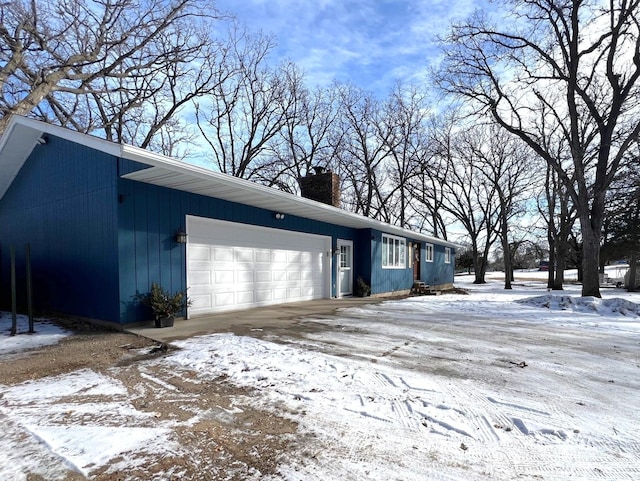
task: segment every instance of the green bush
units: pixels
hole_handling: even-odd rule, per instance
[[[190,305],[191,301],[187,299],[186,292],[181,291],[171,294],[155,282],[151,286],[151,292],[137,296],[139,301],[143,304],[151,308],[154,314],[156,319],[164,317],[171,317],[180,312],[186,307]]]

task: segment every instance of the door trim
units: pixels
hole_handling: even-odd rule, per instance
[[[337,244],[338,254],[336,262],[336,268],[337,288],[336,297],[341,297],[353,295],[353,288],[354,282],[353,275],[354,271],[353,266],[353,241],[344,239],[337,239]],[[350,256],[348,264],[349,264],[350,276],[350,291],[342,293],[341,278],[341,268],[340,251],[341,246],[346,246],[350,247],[349,252],[349,256]]]

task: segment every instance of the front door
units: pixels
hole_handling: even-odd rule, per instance
[[[419,281],[420,279],[420,244],[416,243],[413,248],[413,277],[414,281]]]
[[[338,281],[338,296],[340,297],[350,295],[353,293],[353,242],[351,241],[338,239],[337,245],[339,253],[338,256],[338,271],[337,275]]]

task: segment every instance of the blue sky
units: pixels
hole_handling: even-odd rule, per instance
[[[361,87],[384,94],[393,84],[395,79],[424,81],[428,67],[438,60],[438,51],[432,39],[437,34],[444,33],[452,20],[467,17],[475,8],[486,4],[486,0],[216,0],[219,10],[232,13],[251,30],[275,35],[278,45],[272,60],[290,59],[306,72],[308,86],[329,84],[334,78],[340,81],[350,81]]]

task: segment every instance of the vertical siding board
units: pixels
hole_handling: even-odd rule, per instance
[[[135,235],[134,200],[133,183],[127,183],[119,182],[118,187],[118,201],[117,199],[118,218],[119,286],[120,312],[121,320],[124,322],[131,319],[135,319],[135,314],[136,307],[133,297],[136,293],[135,270]]]
[[[172,292],[179,290],[182,285],[180,264],[181,260],[180,251],[181,246],[174,245],[173,239],[170,236],[167,243],[169,248],[166,251],[166,255],[168,271],[164,276],[168,279]],[[171,222],[179,220],[179,227],[186,230],[182,214],[184,208],[182,196],[178,195],[177,191],[171,191],[168,196],[169,200],[167,207],[165,229],[171,230]]]
[[[108,206],[112,199],[115,182],[115,164],[109,156],[49,135],[47,144],[34,149],[0,203],[0,226],[11,226],[0,232],[0,242],[6,245],[15,244],[22,258],[25,244],[31,243],[34,302],[36,307],[115,322],[118,320],[117,294],[111,286],[117,284],[116,227]],[[18,270],[22,272],[24,260],[20,259]]]
[[[123,179],[118,176],[147,166],[116,158],[52,137],[45,148],[36,148],[0,204],[0,262],[5,266],[9,244],[32,243],[35,285],[46,307],[105,320],[125,323],[144,320],[144,312],[133,302],[136,294],[148,291],[151,282],[157,281],[172,291],[186,288],[186,247],[173,241],[176,230],[185,227],[185,216],[191,215],[330,236],[334,247],[338,238],[354,241],[354,282],[359,275],[370,282],[374,293],[409,288],[412,281],[412,269],[381,269],[380,232],[369,229],[357,230],[289,215],[277,221],[271,211]],[[423,275],[453,279],[453,263],[445,265],[434,261],[433,266],[421,265]],[[437,261],[445,254],[442,246],[436,246]],[[335,268],[330,276],[335,285]],[[3,270],[1,282],[5,285],[6,277]]]
[[[147,247],[148,243],[147,237],[148,233],[147,228],[147,192],[148,186],[145,184],[139,184],[134,190],[134,234],[135,238],[134,242],[135,248],[135,283],[140,292],[148,292],[150,288],[150,283],[148,267],[148,251]]]
[[[357,230],[288,215],[282,220],[276,220],[271,211],[161,187],[120,179],[119,192],[127,192],[125,202],[120,205],[120,255],[121,259],[120,298],[131,298],[137,292],[147,292],[155,274],[159,276],[163,285],[172,291],[186,289],[186,246],[174,243],[175,230],[185,227],[186,215],[192,215],[251,224],[330,236],[335,247],[337,238],[356,240]],[[122,322],[142,321],[140,309],[122,309]],[[366,255],[366,260],[358,259],[356,270],[358,274],[370,264],[368,249],[358,250],[358,256]],[[135,264],[127,263],[127,257],[131,257],[131,232],[135,233],[134,248]],[[158,270],[148,269],[145,261],[152,258],[158,259]],[[142,247],[140,238],[147,231],[150,238],[156,235],[157,241],[148,241]],[[135,203],[129,201],[129,192],[134,192]],[[141,218],[144,205],[147,219]],[[332,285],[335,276],[332,268]],[[367,231],[365,238],[371,236]]]
[[[160,260],[162,249],[160,243],[160,236],[159,232],[160,224],[160,220],[159,215],[160,209],[158,193],[157,189],[152,186],[147,186],[147,202],[146,206],[147,210],[146,214],[147,226],[146,230],[147,234],[147,259],[149,283],[155,282],[164,286],[161,275]]]

